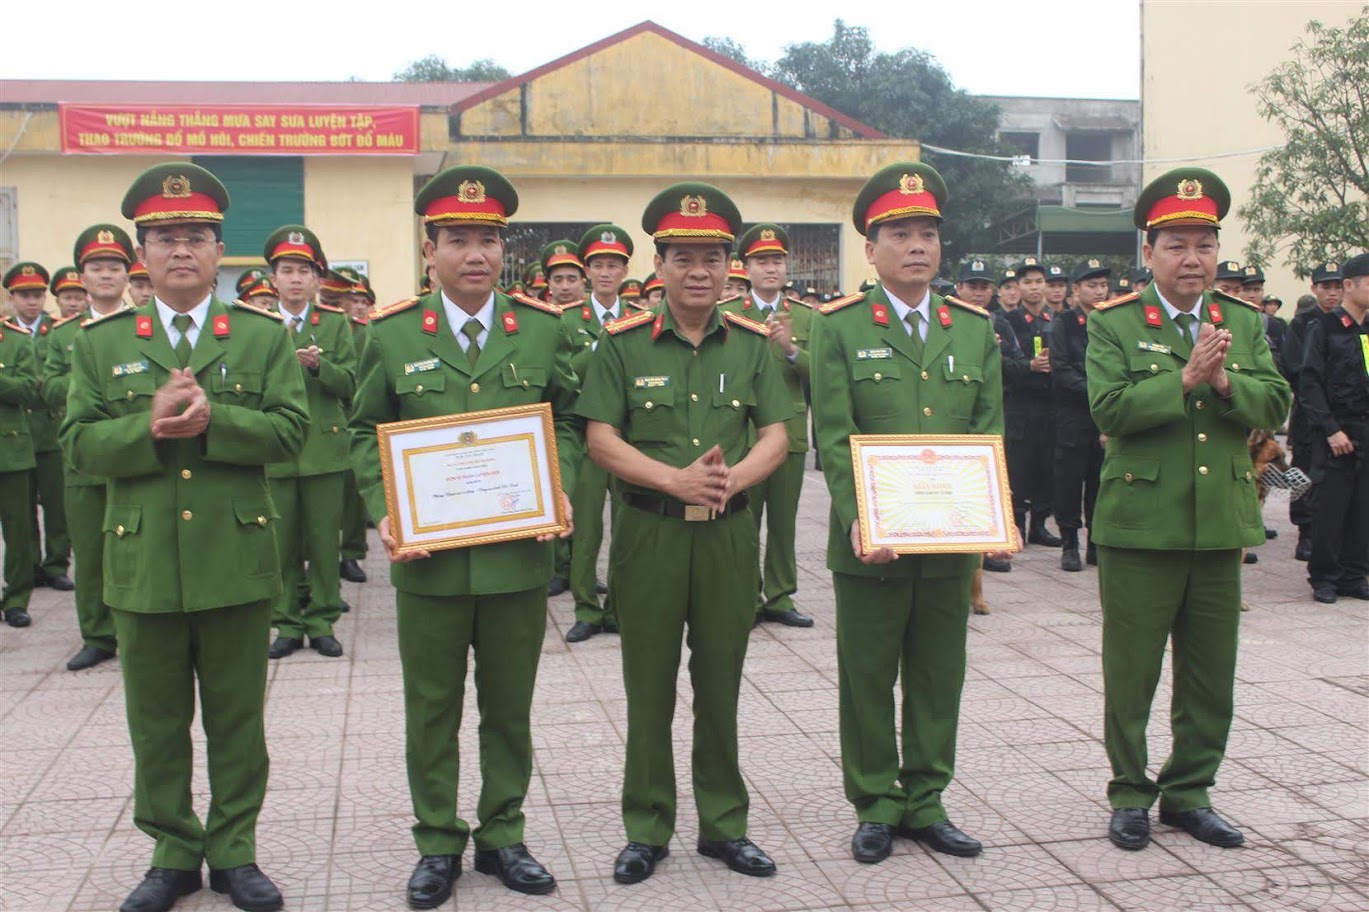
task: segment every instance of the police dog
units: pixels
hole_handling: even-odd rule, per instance
[[[990,615],[990,610],[984,598],[983,591],[983,560],[981,556],[981,566],[975,569],[972,579],[971,604],[973,615]]]
[[[1257,429],[1251,432],[1248,438],[1248,451],[1254,467],[1258,499],[1262,510],[1267,497],[1269,489],[1263,481],[1263,473],[1267,467],[1272,466],[1280,473],[1286,473],[1289,469],[1286,452],[1277,440],[1273,431]]]

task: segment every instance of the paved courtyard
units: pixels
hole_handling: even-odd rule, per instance
[[[652,881],[628,888],[611,882],[611,862],[624,841],[617,804],[626,731],[618,638],[605,635],[570,649],[561,637],[573,619],[569,595],[552,600],[534,710],[535,772],[526,806],[528,847],[558,876],[559,890],[547,898],[520,897],[467,867],[454,892],[456,909],[699,910],[1259,909],[1366,910],[1369,900],[1369,603],[1349,599],[1328,607],[1312,602],[1302,566],[1293,561],[1286,500],[1271,496],[1266,517],[1281,533],[1247,569],[1234,728],[1214,799],[1218,809],[1247,831],[1246,848],[1210,849],[1158,823],[1151,848],[1127,854],[1108,843],[1096,572],[1059,572],[1057,551],[1033,546],[1016,558],[1014,571],[985,580],[992,615],[972,618],[956,780],[944,798],[955,823],[987,844],[981,859],[949,859],[899,839],[892,859],[873,867],[854,863],[847,847],[856,821],[842,794],[839,760],[833,594],[824,559],[828,499],[820,475],[809,472],[800,521],[800,606],[818,622],[810,631],[767,625],[752,635],[741,702],[742,763],[751,788],[751,835],[781,866],[772,880],[747,879],[693,853],[697,822],[688,789],[689,689],[684,677],[675,731],[681,783],[680,831]],[[403,752],[403,712],[393,596],[379,549],[365,565],[372,582],[345,587],[353,608],[338,629],[348,655],[334,660],[305,651],[271,665],[266,719],[272,756],[271,786],[259,828],[260,862],[286,893],[287,910],[402,910],[403,888],[414,862]],[[147,868],[152,843],[132,826],[131,762],[117,662],[74,675],[62,667],[79,644],[71,595],[39,589],[28,630],[0,627],[0,910],[111,910]],[[474,693],[470,693],[462,741],[461,810],[473,818],[477,780]],[[1150,740],[1156,768],[1167,752],[1167,684],[1162,684]],[[186,910],[231,910],[228,899],[206,890],[179,903]],[[203,737],[197,732],[198,805],[205,807]]]

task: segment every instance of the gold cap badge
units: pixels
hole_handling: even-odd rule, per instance
[[[1203,198],[1203,190],[1201,182],[1191,178],[1180,181],[1177,190],[1177,195],[1180,200],[1197,200]]]
[[[298,246],[304,244],[305,240],[303,234],[297,231],[293,231],[288,234],[287,239],[288,243]]]
[[[1090,258],[1087,262],[1088,267],[1092,269],[1100,268],[1101,265],[1099,260]]]
[[[771,229],[763,229],[760,233],[760,239],[763,241],[772,241],[776,240],[776,233]]]
[[[191,183],[185,175],[168,175],[164,180],[162,186],[162,197],[170,199],[180,199],[189,198],[192,194]]]
[[[115,243],[115,239],[113,233],[108,230],[100,230],[97,234],[97,243],[104,244],[111,244]]]
[[[702,195],[685,195],[681,200],[680,215],[688,217],[702,217],[707,215],[707,201]]]
[[[485,188],[482,182],[468,180],[461,183],[458,188],[458,195],[461,200],[466,203],[484,203],[486,200]]]
[[[907,195],[917,194],[924,192],[924,181],[921,175],[917,174],[904,174],[900,179],[899,183],[900,193]]]

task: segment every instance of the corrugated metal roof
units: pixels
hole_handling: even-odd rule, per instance
[[[274,82],[170,82],[99,80],[0,80],[0,104],[55,104],[59,102],[102,104],[394,104],[447,107],[489,87],[492,83],[321,82],[278,83]]]

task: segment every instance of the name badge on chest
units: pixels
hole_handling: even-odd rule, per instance
[[[147,360],[117,364],[112,367],[112,371],[113,377],[121,377],[148,372],[150,368]]]
[[[1151,353],[1168,354],[1172,353],[1170,346],[1160,343],[1138,340],[1137,345],[1138,350],[1146,351]]]
[[[876,349],[859,349],[856,353],[857,360],[886,360],[892,358],[892,349],[888,348],[880,348]]]
[[[665,388],[670,386],[672,379],[668,376],[640,376],[634,378],[634,388],[641,389]]]
[[[436,370],[439,364],[439,359],[435,358],[431,358],[415,362],[406,363],[404,366],[404,372],[406,376],[418,373]]]

